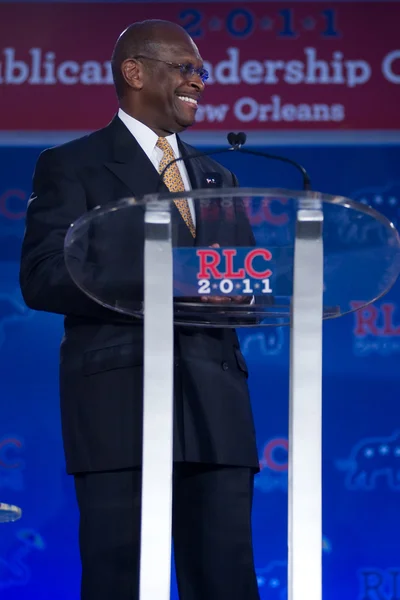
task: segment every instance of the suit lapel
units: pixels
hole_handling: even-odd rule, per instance
[[[168,192],[168,188],[160,179],[157,171],[134,137],[120,119],[116,116],[107,128],[112,151],[112,160],[105,162],[106,168],[125,184],[134,197],[139,198],[147,194],[161,192]],[[215,216],[215,209],[219,204],[217,200],[211,200],[210,209],[202,210],[199,201],[195,199],[196,229],[196,240],[193,239],[176,206],[172,205],[172,217],[173,239],[175,244],[183,246],[198,245],[208,245],[218,240],[219,220]],[[201,189],[207,187],[206,182],[207,165],[205,165],[201,157],[190,160],[185,160],[185,164],[191,184],[193,189]],[[185,158],[193,154],[194,150],[189,147],[178,138],[181,155]],[[210,217],[214,213],[214,218]]]
[[[105,163],[106,167],[127,186],[134,196],[140,197],[146,194],[160,192],[164,192],[168,191],[167,187],[161,182],[157,171],[134,137],[118,117],[115,117],[109,126],[109,134],[111,138],[112,150],[112,160]]]
[[[197,157],[189,160],[184,161],[187,172],[193,189],[198,189],[204,187],[204,171],[201,157]],[[181,154],[183,158],[187,159],[194,154],[194,150],[189,147],[183,142],[182,142],[178,136],[178,143]]]
[[[160,192],[168,192],[168,188],[160,179],[158,172],[137,141],[120,119],[116,116],[108,127],[112,151],[112,160],[105,163],[106,168],[110,170],[113,174],[123,182],[135,197],[139,198],[145,195]],[[188,246],[193,244],[193,238],[174,203],[171,208],[172,236],[174,245]]]
[[[195,246],[207,246],[218,241],[219,237],[219,232],[221,224],[218,216],[220,216],[220,204],[217,198],[211,198],[205,203],[201,203],[194,194],[196,221],[196,233]],[[186,160],[185,164],[193,190],[194,189],[206,189],[209,185],[206,180],[210,174],[210,170],[208,166],[201,157],[197,157],[190,160]],[[180,150],[183,157],[188,157],[195,152],[180,140],[179,141]],[[221,181],[217,187],[221,187]],[[215,173],[220,177],[220,174]]]

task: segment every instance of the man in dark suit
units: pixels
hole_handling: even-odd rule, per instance
[[[80,515],[80,542],[83,600],[130,600],[138,598],[138,559],[140,523],[140,477],[142,438],[143,325],[139,320],[127,320],[91,300],[75,286],[65,266],[63,248],[65,235],[70,224],[90,209],[130,196],[138,196],[158,190],[160,165],[168,158],[196,152],[175,135],[193,124],[206,77],[197,47],[183,29],[165,21],[147,21],[130,26],[118,39],[111,61],[120,108],[118,114],[106,128],[42,153],[36,165],[22,251],[20,282],[25,301],[31,308],[65,315],[65,334],[61,345],[60,386],[63,437],[68,473],[74,475]],[[247,386],[247,368],[233,329],[188,328],[175,326],[174,419],[174,487],[173,532],[178,585],[181,600],[255,600],[259,598],[253,562],[251,524],[253,478],[258,466],[254,428]],[[172,209],[177,244],[253,244],[250,228],[241,220],[223,224],[218,233],[202,225],[201,214],[190,204]],[[234,175],[208,157],[180,163],[173,176],[184,191],[205,186],[205,174],[212,172],[223,187],[237,185]],[[142,288],[143,221],[132,222],[134,277]]]

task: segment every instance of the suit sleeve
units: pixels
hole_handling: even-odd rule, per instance
[[[20,267],[20,287],[26,303],[31,309],[61,314],[97,318],[109,312],[86,296],[73,281],[66,267],[64,256],[64,239],[70,225],[87,211],[85,190],[72,168],[54,157],[54,151],[48,150],[40,154],[33,177],[33,189],[27,208],[26,225],[22,248]]]

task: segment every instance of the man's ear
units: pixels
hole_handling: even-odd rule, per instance
[[[143,79],[142,66],[136,59],[128,58],[122,62],[121,67],[121,72],[127,85],[132,88],[136,90],[142,89],[143,85]]]

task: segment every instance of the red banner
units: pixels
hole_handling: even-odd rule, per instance
[[[0,129],[4,131],[29,130],[91,130],[102,126],[110,120],[117,108],[109,61],[114,44],[121,31],[132,22],[148,18],[166,19],[182,24],[195,41],[210,72],[210,78],[198,112],[196,130],[377,130],[400,129],[400,39],[398,31],[400,8],[398,3],[378,2],[302,2],[258,2],[250,3],[218,2],[190,5],[180,3],[54,4],[0,4]]]

